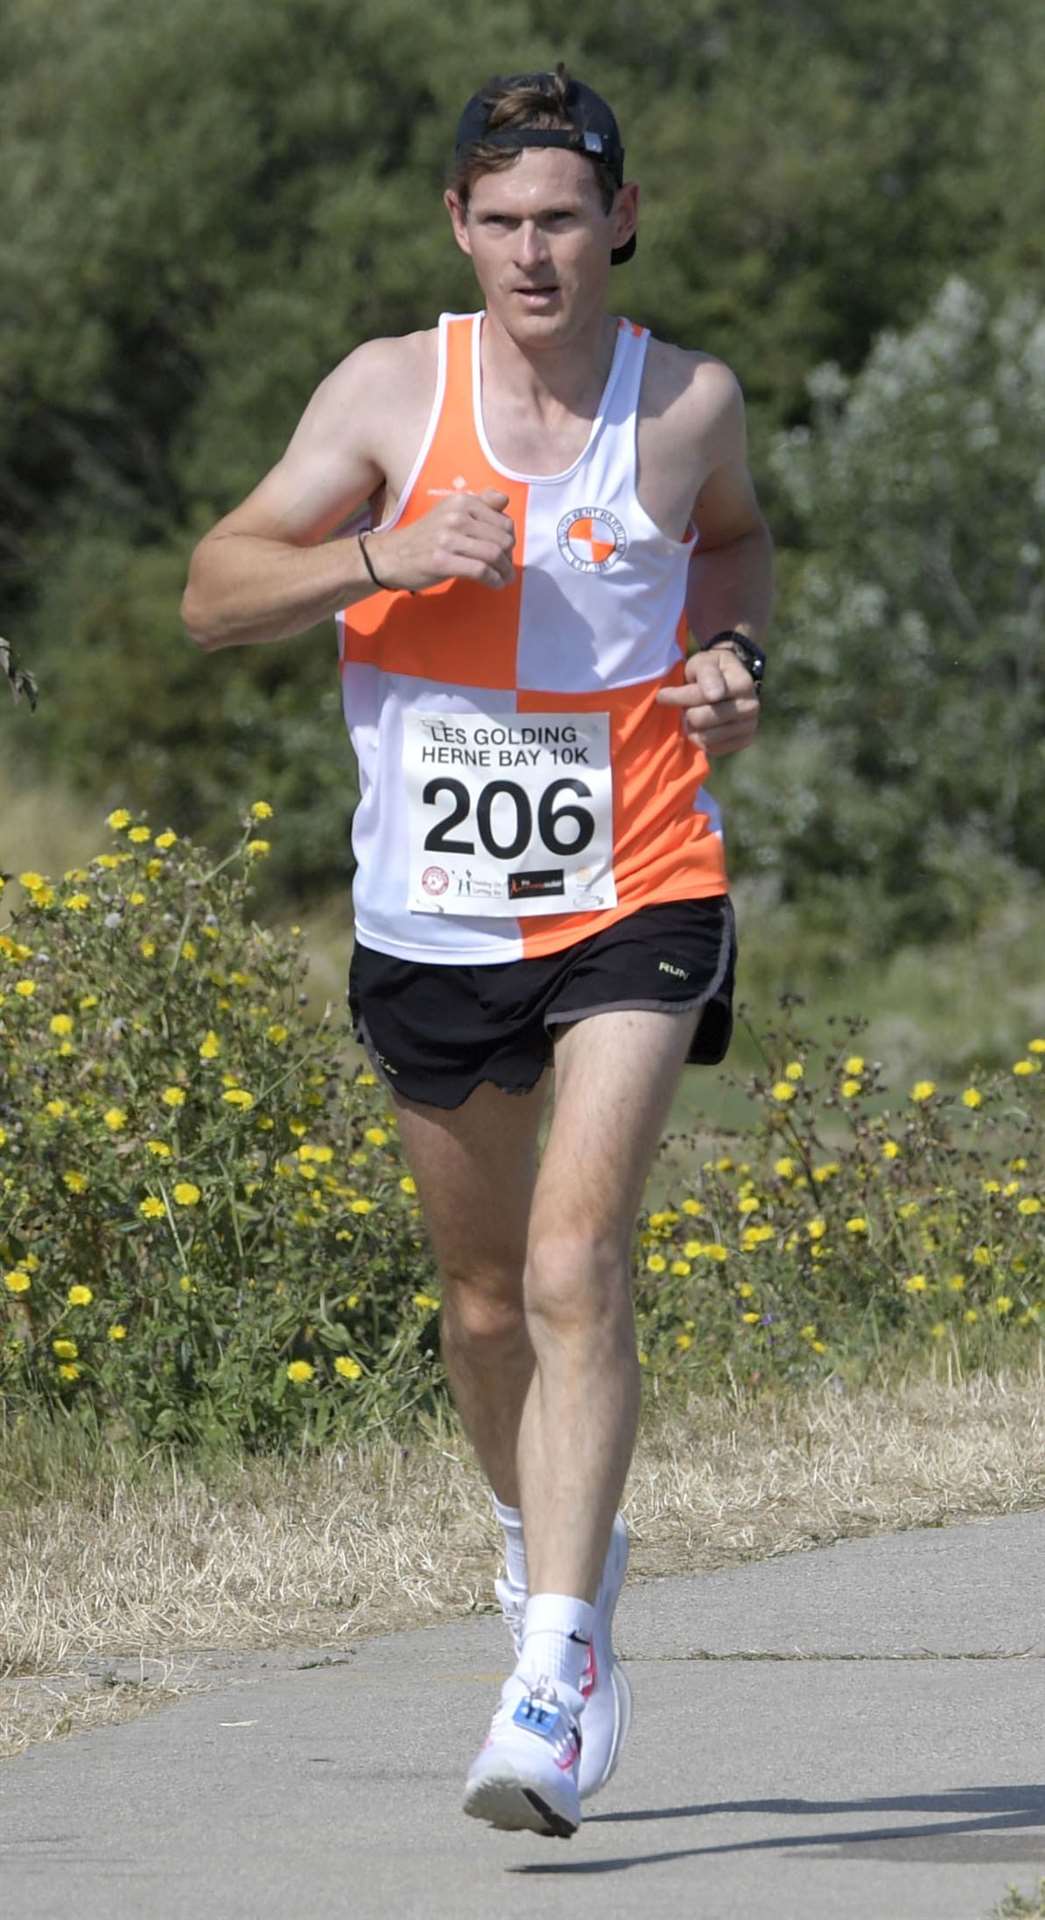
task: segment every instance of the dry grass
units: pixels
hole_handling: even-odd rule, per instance
[[[79,1723],[117,1718],[193,1686],[193,1650],[343,1644],[361,1634],[424,1624],[491,1605],[496,1538],[482,1481],[453,1429],[407,1448],[389,1443],[300,1463],[247,1462],[206,1477],[161,1459],[127,1471],[70,1465],[54,1478],[29,1461],[20,1482],[9,1459],[0,1525],[0,1747],[0,1755]],[[767,1401],[695,1402],[684,1412],[653,1414],[640,1441],[627,1497],[635,1577],[701,1570],[787,1553],[848,1537],[1045,1504],[1045,1401],[1039,1380],[977,1378],[950,1386],[932,1381],[847,1394],[826,1389]],[[114,1668],[98,1683],[90,1662],[129,1656],[141,1663],[138,1681]],[[27,1684],[26,1676],[46,1676],[56,1700]]]

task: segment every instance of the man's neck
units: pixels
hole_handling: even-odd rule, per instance
[[[507,402],[543,419],[553,420],[564,415],[594,418],[613,360],[617,334],[617,318],[598,312],[565,341],[547,343],[519,343],[491,314],[485,313],[479,350],[485,392],[495,391],[501,404]]]

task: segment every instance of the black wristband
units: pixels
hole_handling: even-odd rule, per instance
[[[406,591],[412,593],[414,589],[404,588],[396,588],[388,585],[379,578],[374,568],[367,548],[366,541],[368,536],[366,532],[361,532],[357,537],[366,569],[377,590],[388,592]]]

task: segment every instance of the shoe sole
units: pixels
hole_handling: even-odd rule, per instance
[[[553,1809],[535,1789],[526,1786],[516,1777],[507,1771],[501,1774],[486,1775],[467,1790],[463,1806],[465,1814],[485,1821],[497,1829],[507,1831],[531,1831],[543,1836],[570,1839],[577,1830],[577,1825]]]

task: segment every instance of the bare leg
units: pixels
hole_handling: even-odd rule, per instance
[[[533,1374],[534,1355],[522,1302],[528,1222],[536,1175],[536,1140],[548,1089],[547,1074],[529,1095],[507,1094],[485,1083],[459,1108],[448,1111],[398,1098],[396,1104],[403,1147],[415,1177],[442,1281],[442,1350],[456,1406],[492,1489],[505,1504],[518,1507],[517,1448],[520,1417]]]
[[[697,1019],[646,1010],[601,1014],[573,1024],[557,1042],[555,1113],[531,1208],[525,1281],[526,1318],[537,1365],[522,1413],[517,1459],[532,1593],[553,1592],[593,1601],[634,1444],[640,1393],[630,1290],[632,1233],[644,1185]]]

